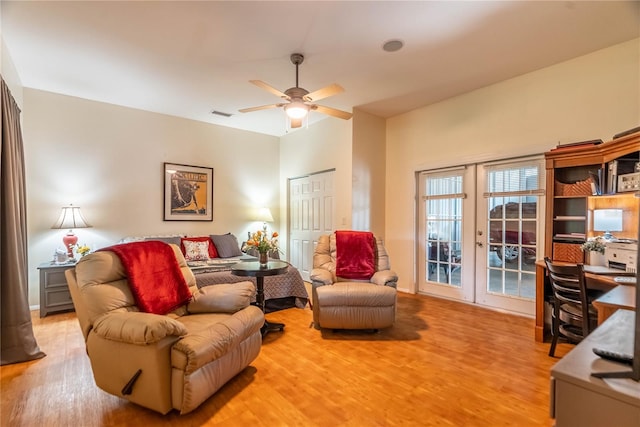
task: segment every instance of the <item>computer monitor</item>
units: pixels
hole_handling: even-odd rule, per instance
[[[610,232],[618,232],[623,230],[623,209],[596,209],[592,212],[594,213],[593,226],[594,231],[600,231],[604,232],[604,239],[609,240],[613,239],[615,237]]]

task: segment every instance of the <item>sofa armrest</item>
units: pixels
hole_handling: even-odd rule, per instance
[[[251,299],[256,293],[255,285],[249,281],[243,281],[235,283],[210,286],[206,286],[193,293],[193,297],[187,308],[188,313],[234,313],[250,305]]]
[[[188,332],[185,326],[181,323],[167,316],[148,313],[136,312],[116,312],[103,315],[95,321],[93,327],[93,331],[96,335],[109,340],[139,345],[145,345],[157,342],[168,336],[174,336],[178,337],[186,335]]]
[[[316,268],[311,271],[310,278],[314,285],[329,285],[333,283],[333,276],[331,272],[327,270],[323,269]]]
[[[384,270],[380,271],[376,271],[372,277],[371,276],[370,282],[377,285],[384,285],[389,286],[396,287],[398,278],[397,274],[391,270]]]

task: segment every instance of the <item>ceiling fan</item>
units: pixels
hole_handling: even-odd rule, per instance
[[[333,108],[315,104],[314,102],[345,91],[339,84],[333,84],[310,93],[305,89],[298,86],[298,67],[304,61],[304,56],[296,52],[290,56],[291,62],[296,66],[296,86],[282,92],[276,89],[264,82],[259,80],[250,80],[251,83],[286,100],[287,102],[247,108],[238,110],[243,113],[267,109],[284,107],[284,109],[291,122],[291,128],[297,128],[301,127],[303,118],[312,110],[335,117],[347,120],[351,118],[353,114]]]

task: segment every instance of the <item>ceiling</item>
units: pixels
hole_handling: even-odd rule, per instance
[[[282,108],[239,114],[238,109],[280,102],[276,96],[251,84],[248,80],[261,80],[282,91],[295,85],[295,68],[288,57],[298,51],[306,57],[299,70],[301,86],[310,91],[338,82],[346,91],[317,103],[351,112],[355,108],[386,118],[640,36],[640,2],[636,1],[314,1],[211,1],[45,2],[1,0],[1,34],[24,87],[63,94],[277,136],[287,132]],[[405,48],[393,53],[383,51],[382,44],[391,39],[402,39]],[[310,122],[339,119],[312,112]],[[227,118],[211,114],[212,110],[233,114]]]

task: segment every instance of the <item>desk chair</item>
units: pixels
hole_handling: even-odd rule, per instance
[[[597,312],[591,303],[594,298],[588,294],[584,273],[583,264],[577,264],[563,265],[555,264],[546,256],[545,261],[553,293],[552,302],[553,306],[552,317],[552,341],[548,356],[553,357],[558,340],[561,336],[574,343],[578,343],[594,330],[597,325]]]
[[[429,242],[428,271],[428,275],[430,276],[440,268],[442,268],[445,276],[446,283],[450,282],[449,281],[449,252],[450,252],[449,248],[448,243],[442,242]]]

